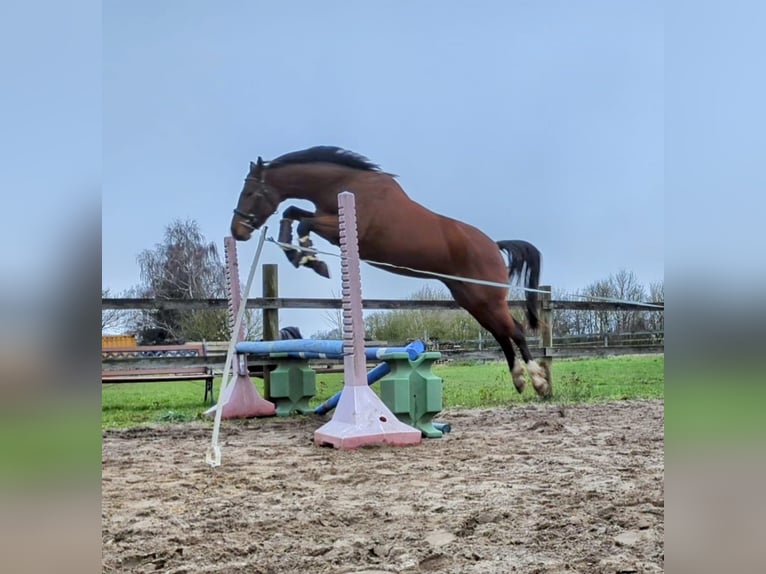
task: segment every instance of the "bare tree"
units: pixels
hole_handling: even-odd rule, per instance
[[[613,328],[613,312],[605,310],[591,312],[590,317],[589,324],[586,328],[587,334],[605,333],[610,332]],[[614,292],[610,279],[601,279],[590,284],[583,289],[582,294],[588,298],[599,299],[610,298],[614,298]]]
[[[117,309],[102,309],[102,334],[104,333],[120,331],[124,331],[127,323],[128,318],[125,312]],[[109,288],[102,288],[102,299],[107,298],[112,298],[113,296]]]
[[[141,284],[134,289],[137,296],[164,299],[225,298],[226,289],[225,268],[215,244],[206,241],[196,222],[175,220],[165,230],[163,242],[156,245],[154,249],[142,251],[137,258],[141,271]],[[198,310],[186,312],[175,310],[143,311],[136,319],[136,331],[143,343],[170,342],[188,340],[227,340],[230,334],[227,310]]]
[[[340,339],[343,335],[342,309],[338,308],[339,309],[330,309],[323,312],[323,319],[328,328],[326,330],[318,332],[315,336],[318,338],[327,339]],[[341,298],[341,294],[333,290],[331,293],[332,298]]]
[[[648,317],[647,323],[650,330],[660,331],[664,331],[664,312],[658,311],[651,311],[647,313]],[[651,302],[656,303],[664,303],[664,280],[651,283],[649,287],[649,297]]]
[[[612,297],[620,300],[641,302],[646,300],[646,292],[644,287],[634,272],[623,269],[610,277],[610,283],[612,287],[613,293]],[[618,333],[641,331],[646,330],[645,315],[645,311],[639,309],[632,311],[619,311],[614,313],[614,331]]]
[[[259,340],[262,338],[263,330],[262,315],[260,311],[256,311],[251,309],[247,309],[244,314],[243,321],[245,325],[245,340],[252,341]]]
[[[590,312],[570,309],[555,309],[553,313],[553,332],[555,336],[570,335],[584,335],[587,331],[587,325],[591,322],[588,316]],[[576,296],[561,290],[553,288],[552,299],[562,301],[580,300]]]

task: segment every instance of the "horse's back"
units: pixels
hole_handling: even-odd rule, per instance
[[[364,178],[369,185],[358,194],[357,212],[362,215],[359,222],[360,250],[362,257],[393,264],[442,273],[478,277],[493,281],[505,281],[507,272],[503,258],[494,240],[472,225],[437,213],[412,200],[393,178],[378,174],[376,178]]]

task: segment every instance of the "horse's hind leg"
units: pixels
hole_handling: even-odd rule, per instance
[[[515,355],[512,343],[510,338],[493,334],[493,335],[501,347],[508,363],[512,378],[513,383],[518,393],[522,393],[524,391],[526,384],[526,380],[524,368]]]
[[[469,299],[457,295],[456,299],[465,309],[472,309],[471,313],[483,327],[489,330],[500,345],[508,363],[514,385],[518,392],[523,392],[525,385],[525,375],[523,367],[514,354],[513,343],[517,346],[529,373],[536,392],[540,397],[549,397],[551,392],[551,386],[547,378],[545,370],[532,358],[521,324],[509,313],[505,300],[499,300],[494,304],[477,306],[463,303],[470,303]]]
[[[490,332],[499,344],[505,356],[516,390],[520,393],[524,391],[526,384],[526,378],[524,368],[514,353],[513,342],[520,334],[523,340],[523,332],[520,326],[510,314],[504,297],[499,297],[494,301],[488,300],[486,289],[461,283],[446,283],[456,301],[465,309],[486,329]],[[527,356],[524,355],[524,350],[520,347],[525,362],[529,359],[528,350],[525,345]],[[492,294],[494,299],[496,294]]]
[[[532,357],[525,337],[520,325],[514,320],[514,331],[511,335],[513,342],[517,345],[531,377],[533,386],[538,395],[542,397],[550,397],[552,389],[544,368],[539,365]]]

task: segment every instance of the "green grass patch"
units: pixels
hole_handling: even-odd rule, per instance
[[[559,359],[553,361],[553,396],[549,401],[553,403],[570,403],[633,399],[660,398],[664,397],[664,356],[634,356],[624,357],[588,359]],[[102,385],[102,428],[128,427],[151,423],[176,423],[204,419],[201,414],[210,406],[203,403],[204,382],[184,382],[113,384]],[[512,383],[505,362],[498,363],[434,365],[434,373],[443,379],[444,407],[462,407],[469,408],[540,402],[530,384],[524,394],[518,395]],[[314,407],[330,397],[342,388],[342,374],[317,374],[317,394],[310,402]],[[263,386],[261,379],[253,379],[262,394]],[[214,382],[214,393],[218,396],[220,380]]]
[[[573,403],[635,399],[662,398],[664,394],[664,356],[632,356],[623,357],[588,359],[559,359],[553,361],[553,396],[549,401],[553,403]],[[504,362],[479,365],[436,365],[434,373],[443,378],[444,407],[484,407],[505,405],[511,403],[540,402],[529,382],[523,394],[518,394],[511,381],[507,366]]]
[[[102,428],[128,427],[151,423],[174,422],[183,422],[201,419],[205,410],[211,406],[204,403],[204,381],[179,381],[173,382],[116,384],[102,384]],[[220,386],[220,378],[214,381],[214,396],[217,397]]]

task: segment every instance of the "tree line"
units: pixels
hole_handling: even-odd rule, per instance
[[[494,345],[494,340],[489,332],[482,327],[463,309],[383,310],[367,314],[365,318],[365,334],[367,338],[395,343],[401,343],[413,338],[462,344],[468,341],[486,341]],[[651,331],[664,331],[664,311],[644,308],[626,311],[553,309],[553,337],[566,336],[611,335]],[[610,299],[625,301],[664,303],[664,280],[644,286],[632,271],[621,270],[604,279],[596,281],[577,291],[568,293],[554,288],[552,298],[556,300]],[[451,296],[445,288],[438,286],[425,286],[406,298],[413,300],[450,300]],[[332,316],[327,317],[334,324],[331,329],[317,334],[317,338],[340,335],[340,318]],[[513,309],[512,313],[523,326],[526,320],[522,310]],[[524,299],[524,291],[511,289],[511,298]]]
[[[664,331],[664,311],[638,308],[630,311],[603,311],[553,310],[553,328],[554,336],[634,333],[645,331]],[[664,304],[664,281],[654,282],[645,287],[634,273],[623,269],[605,279],[596,281],[573,293],[569,293],[553,290],[552,296],[554,300],[612,299],[626,301],[659,303]]]

